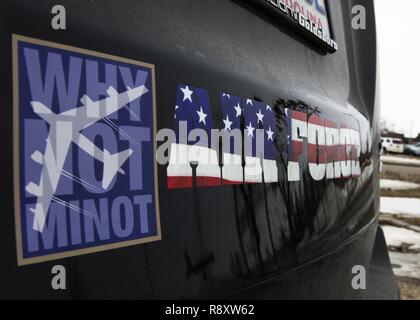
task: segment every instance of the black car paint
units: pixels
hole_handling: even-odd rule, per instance
[[[129,1],[61,1],[67,10],[67,30],[53,31],[50,25],[52,1],[3,1],[0,5],[1,61],[0,65],[2,117],[1,133],[3,149],[1,160],[4,169],[1,196],[3,215],[0,232],[0,246],[3,257],[0,262],[0,298],[212,298],[228,296],[280,276],[288,280],[280,283],[281,289],[273,298],[291,297],[306,298],[358,298],[362,294],[350,288],[351,267],[356,264],[369,266],[379,209],[378,158],[378,124],[379,108],[375,105],[376,83],[376,35],[372,1],[329,1],[331,27],[340,49],[335,53],[329,54],[246,2],[217,0]],[[173,127],[172,113],[177,83],[185,83],[208,89],[216,123],[221,124],[221,114],[217,107],[220,92],[231,92],[240,96],[259,99],[275,107],[281,139],[277,140],[280,183],[177,190],[168,190],[166,186],[166,170],[163,165],[158,168],[162,232],[163,239],[158,242],[26,266],[17,267],[14,229],[12,139],[12,62],[11,33],[19,34],[156,64],[156,80],[158,129]],[[361,157],[361,178],[314,182],[306,169],[302,182],[287,183],[287,130],[283,108],[297,104],[304,112],[315,112],[338,122],[351,121],[361,128],[364,151]],[[61,264],[67,268],[68,291],[53,291],[50,286],[52,265]],[[367,29],[358,31],[351,29],[351,7],[362,3],[367,9]],[[316,264],[308,273],[290,271],[335,252],[344,252],[329,263]]]

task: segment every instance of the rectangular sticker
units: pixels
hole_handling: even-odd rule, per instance
[[[154,241],[161,239],[159,214],[157,167],[155,159],[156,142],[155,85],[154,65],[82,49],[21,36],[13,35],[14,137],[15,210],[18,266]]]

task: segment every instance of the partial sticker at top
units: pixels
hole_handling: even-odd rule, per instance
[[[155,121],[154,66],[144,63],[76,48],[19,36],[13,36],[14,60],[14,83],[15,99],[14,103],[15,187],[16,221],[18,260],[20,265],[131,245],[160,239],[160,230],[155,155]]]

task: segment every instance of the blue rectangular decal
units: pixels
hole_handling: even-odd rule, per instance
[[[154,66],[149,64],[81,49],[14,35],[13,40],[14,78],[14,134],[16,227],[18,262],[21,265],[160,240],[160,228],[155,155],[155,121]]]

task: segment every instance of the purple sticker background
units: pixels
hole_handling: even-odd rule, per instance
[[[153,135],[153,93],[152,69],[146,67],[31,43],[20,40],[18,44],[19,120],[19,146],[21,235],[23,254],[23,258],[39,257],[51,254],[152,237],[158,235],[158,225],[155,189],[155,170]],[[96,188],[88,188],[61,174],[55,196],[65,203],[52,202],[47,217],[46,226],[42,232],[32,231],[33,213],[28,210],[34,207],[37,198],[24,190],[30,181],[39,185],[42,165],[30,159],[34,151],[45,152],[46,140],[50,125],[33,112],[31,101],[40,101],[57,114],[81,106],[80,99],[86,94],[91,100],[96,101],[108,97],[106,90],[111,86],[120,93],[143,84],[149,92],[127,105],[130,110],[123,108],[108,117],[114,125],[133,139],[128,138],[105,121],[101,120],[82,130],[83,134],[100,149],[106,148],[111,154],[131,148],[134,152],[122,166],[125,174],[117,174],[107,190],[100,189],[103,165],[73,143],[68,151],[63,170],[87,182]],[[67,207],[75,206],[93,214],[89,217]]]

